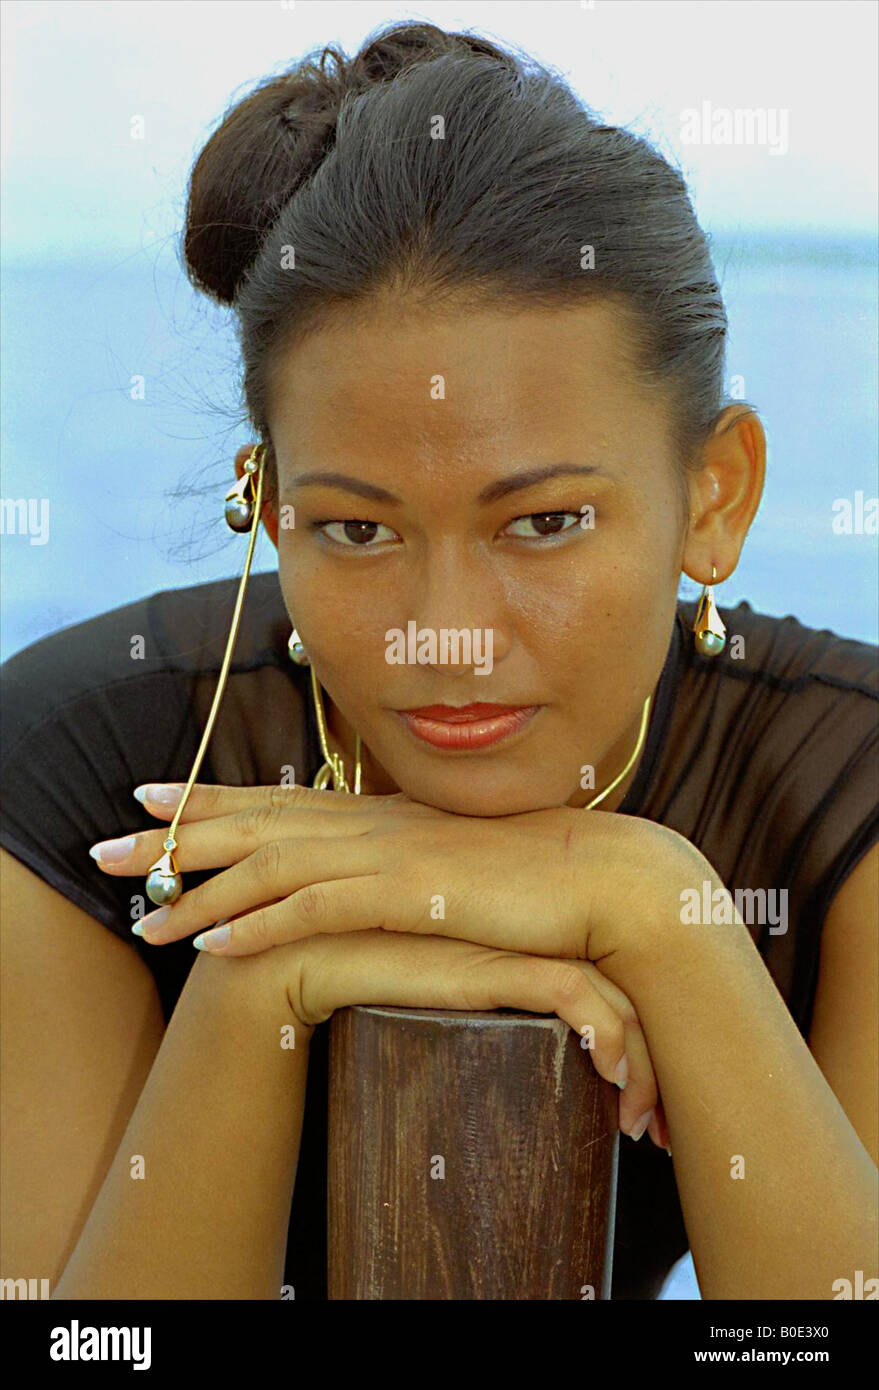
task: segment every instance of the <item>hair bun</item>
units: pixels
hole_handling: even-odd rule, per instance
[[[391,80],[408,66],[452,53],[490,57],[511,66],[510,56],[483,38],[462,33],[450,33],[428,23],[412,21],[391,27],[362,48],[352,62],[352,72],[372,83]]]
[[[510,66],[510,57],[485,39],[445,31],[433,25],[412,20],[389,28],[362,47],[352,60],[331,45],[315,51],[285,73],[263,81],[241,101],[229,109],[199,155],[190,174],[182,249],[188,277],[193,285],[221,303],[233,306],[237,290],[268,229],[297,189],[313,175],[334,144],[339,113],[346,98],[393,79],[408,67],[452,53],[490,57]]]

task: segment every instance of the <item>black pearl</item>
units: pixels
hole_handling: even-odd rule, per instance
[[[168,905],[174,902],[182,895],[182,875],[169,873],[162,869],[152,869],[148,875],[146,881],[146,893],[150,900],[158,906]]]
[[[696,647],[700,654],[707,657],[718,656],[725,647],[725,636],[707,630],[696,634]]]
[[[239,533],[249,530],[252,524],[253,510],[252,503],[239,497],[232,497],[225,502],[225,518],[230,528]]]

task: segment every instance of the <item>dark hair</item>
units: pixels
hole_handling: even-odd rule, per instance
[[[697,222],[683,178],[646,141],[593,116],[557,75],[525,56],[516,56],[481,38],[414,21],[386,26],[350,60],[332,47],[317,50],[282,74],[266,79],[228,111],[195,162],[190,179],[183,244],[187,273],[194,286],[235,310],[242,354],[244,402],[253,428],[267,444],[266,496],[276,500],[277,473],[266,414],[273,369],[285,349],[344,313],[348,320],[378,296],[398,294],[440,311],[444,302],[559,307],[585,299],[614,299],[626,317],[637,380],[668,392],[673,443],[684,474],[724,408],[723,381],[727,319],[706,239]],[[581,269],[581,247],[594,246],[594,269]],[[437,115],[445,118],[444,138],[430,138]],[[293,247],[295,270],[284,263]]]

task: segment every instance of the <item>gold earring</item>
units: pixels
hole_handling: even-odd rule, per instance
[[[187,782],[163,845],[165,852],[150,868],[146,880],[146,895],[157,906],[171,905],[182,894],[182,877],[178,870],[174,857],[177,827],[203,759],[213,727],[225,684],[238,627],[257,534],[263,494],[264,468],[266,446],[262,444],[255,447],[245,464],[243,477],[226,495],[225,517],[233,531],[251,531],[243,570],[232,618],[231,627],[214,697],[203,735]]]
[[[327,737],[327,727],[319,682],[312,666],[311,671],[312,698],[321,749],[325,760],[313,779],[312,787],[323,791],[332,780],[333,790],[351,793],[352,789],[348,781],[344,763],[340,755],[329,749]],[[309,657],[305,650],[295,626],[288,640],[288,654],[297,665],[311,665]],[[362,773],[361,737],[356,733],[354,785],[352,794],[360,794]]]
[[[713,585],[716,577],[716,568],[712,564],[712,581],[710,585],[705,585],[697,607],[693,628],[696,651],[701,655],[707,657],[715,657],[723,651],[726,641],[726,629],[714,601]]]
[[[361,793],[362,761],[362,747],[360,734],[356,732],[354,788],[349,785],[343,760],[340,755],[329,749],[327,738],[327,728],[320,687],[313,667],[311,667],[311,682],[313,703],[321,748],[324,755],[325,761],[313,779],[312,788],[325,790],[328,784],[332,780],[333,790],[356,794]]]
[[[260,467],[260,463],[256,461],[256,449],[245,462],[243,475],[225,495],[225,518],[230,528],[239,533],[249,531],[253,524],[256,497],[253,482],[253,477]]]

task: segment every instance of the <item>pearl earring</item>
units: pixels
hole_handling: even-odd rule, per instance
[[[295,627],[294,627],[288,640],[288,653],[290,657],[296,664],[303,665],[309,665],[310,661]]]
[[[723,651],[726,641],[726,629],[714,601],[713,584],[716,577],[716,568],[712,564],[712,583],[703,587],[703,591],[698,604],[693,627],[695,646],[700,655],[707,657],[715,657]]]

